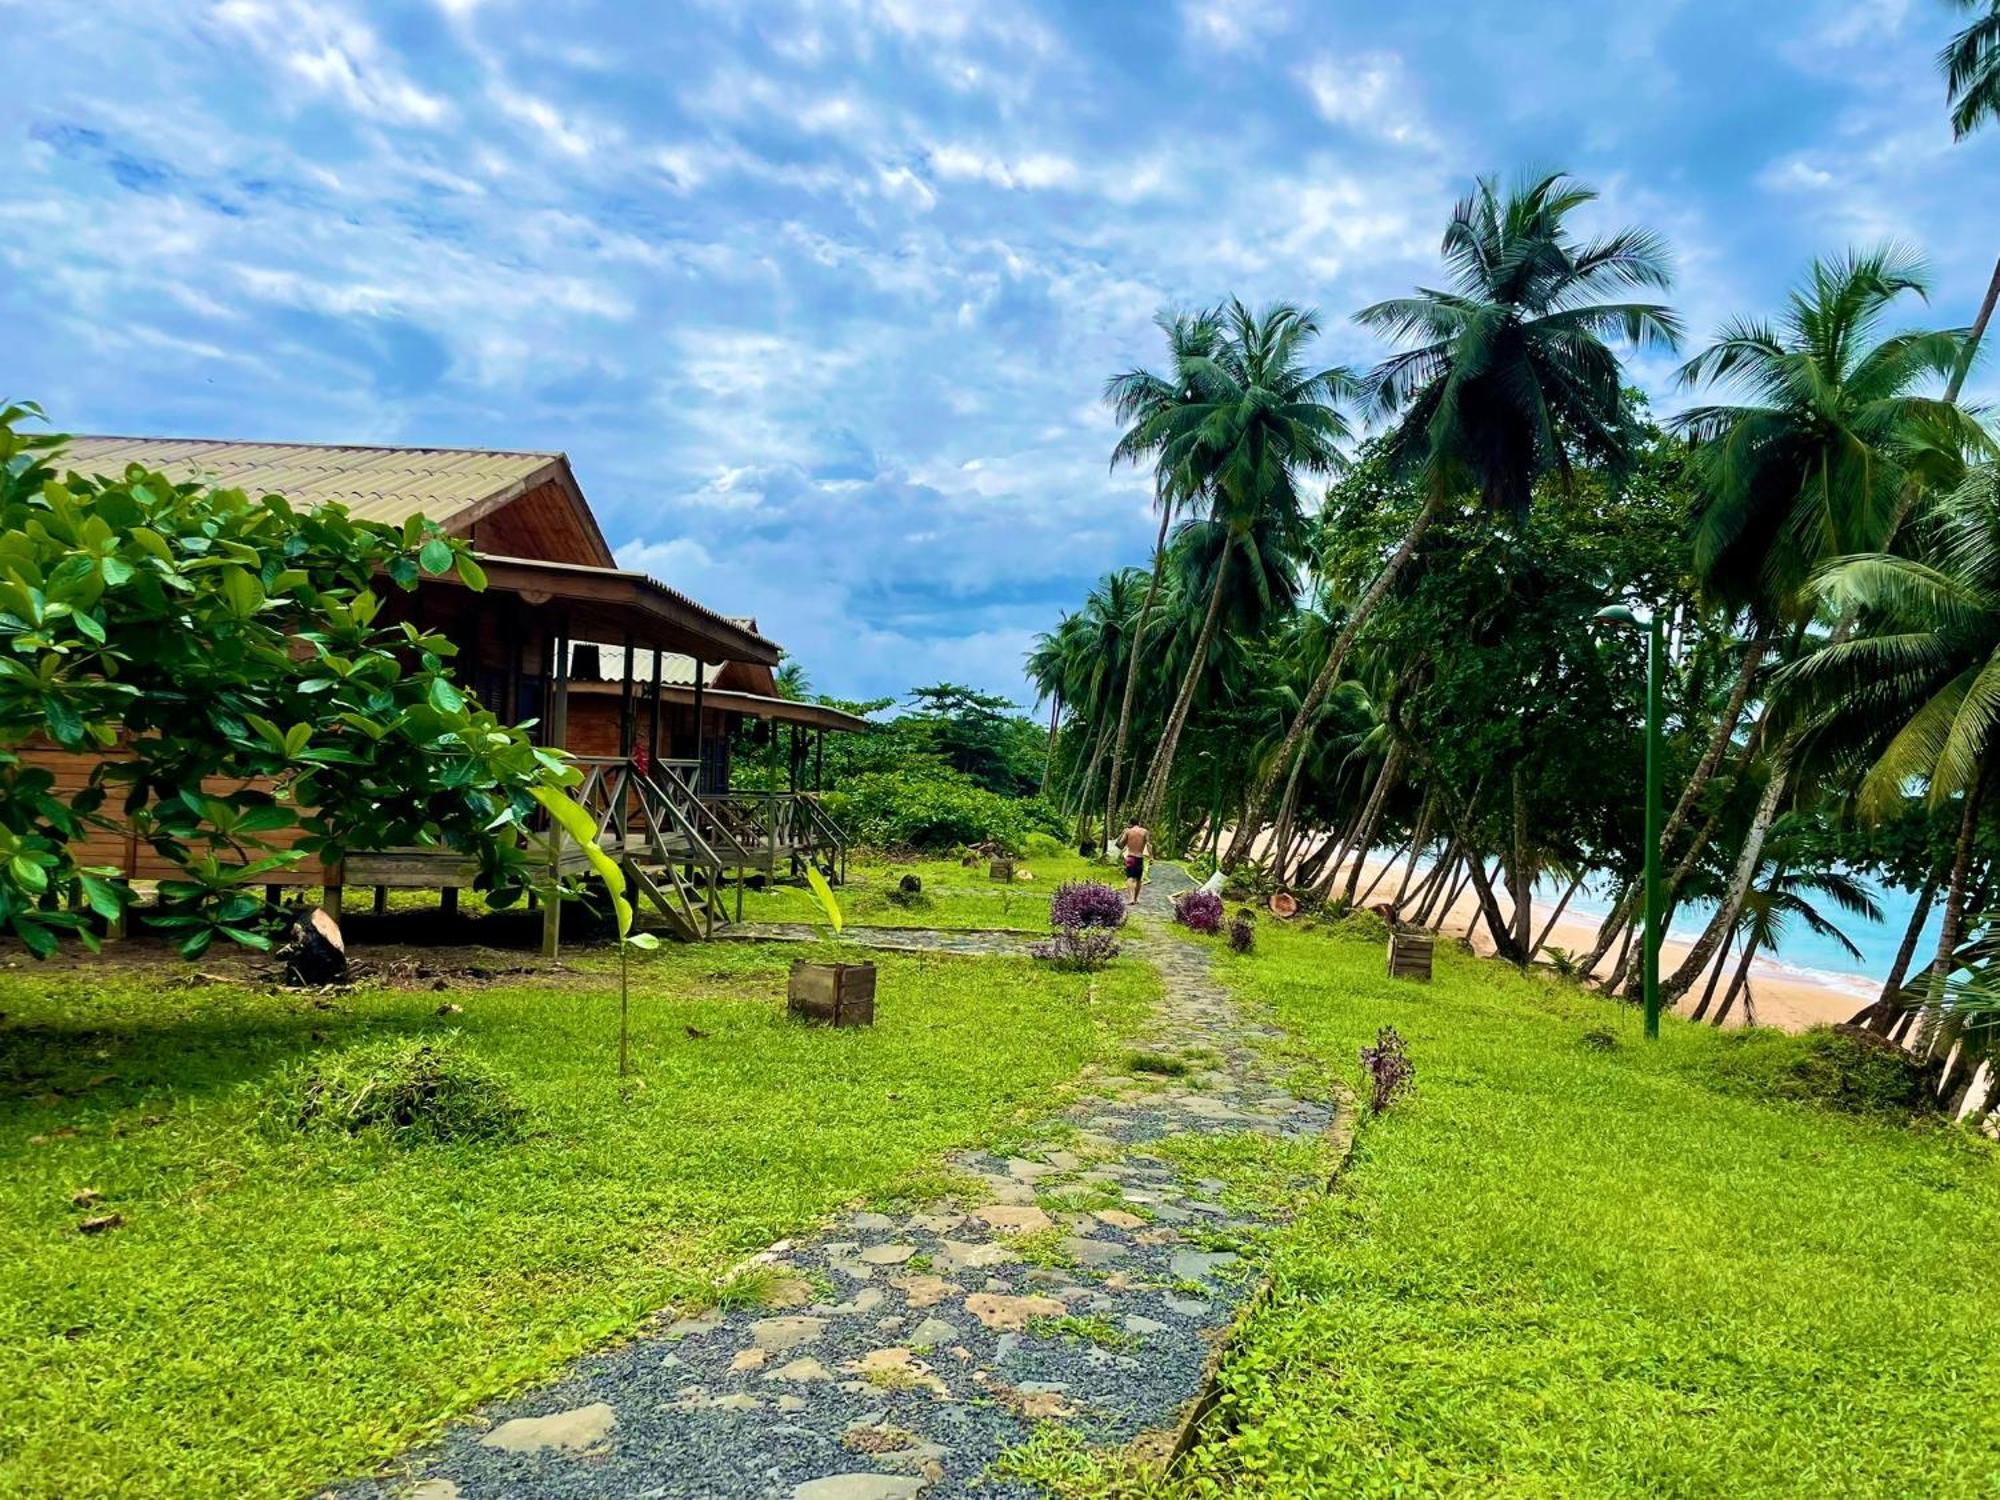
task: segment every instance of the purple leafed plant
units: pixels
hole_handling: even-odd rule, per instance
[[[1103,883],[1081,881],[1063,883],[1053,892],[1051,902],[1051,928],[1116,928],[1124,923],[1127,913],[1127,904],[1123,893]]]
[[[1199,933],[1216,933],[1222,925],[1224,905],[1221,895],[1198,889],[1182,893],[1174,899],[1174,920]]]
[[[1101,927],[1064,926],[1049,939],[1030,948],[1033,957],[1049,961],[1057,968],[1068,971],[1096,972],[1119,954],[1120,946],[1113,932]]]
[[[1360,1048],[1360,1062],[1370,1081],[1371,1088],[1370,1113],[1377,1116],[1413,1085],[1415,1068],[1407,1053],[1404,1041],[1393,1026],[1385,1026],[1379,1029],[1374,1045]]]

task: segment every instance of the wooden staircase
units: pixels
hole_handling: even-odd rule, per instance
[[[629,759],[611,757],[577,757],[585,778],[572,795],[596,820],[599,846],[625,870],[635,908],[650,908],[674,937],[701,942],[732,920],[725,894],[732,877],[736,889],[733,920],[742,921],[744,878],[753,871],[771,879],[797,873],[805,860],[824,866],[837,883],[845,878],[845,837],[812,796],[788,793],[698,795],[678,764],[655,762],[644,770]],[[550,858],[568,865],[559,846]]]

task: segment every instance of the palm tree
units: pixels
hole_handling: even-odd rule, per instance
[[[1726,606],[1803,627],[1817,603],[1806,588],[1816,566],[1835,556],[1876,552],[1892,542],[1948,450],[1976,448],[1987,442],[1976,421],[1950,403],[1917,393],[1926,380],[1948,378],[1960,355],[1963,336],[1949,331],[1908,331],[1875,337],[1883,320],[1900,297],[1927,291],[1922,266],[1904,251],[1888,247],[1815,262],[1777,324],[1738,319],[1681,369],[1684,385],[1722,386],[1749,398],[1747,403],[1699,405],[1675,419],[1675,428],[1695,441],[1699,500],[1692,531],[1693,567],[1706,595]],[[1685,961],[1662,987],[1669,1004],[1691,985],[1735,923],[1791,779],[1787,745],[1756,745],[1774,761],[1717,912]]]
[[[1814,737],[1861,747],[1873,757],[1859,786],[1856,810],[1865,818],[1881,821],[1903,811],[1907,787],[1920,782],[1933,809],[1959,799],[1961,807],[1931,988],[1934,1000],[1954,966],[1964,927],[1966,891],[1978,823],[2000,735],[2000,467],[1977,468],[1938,508],[1933,557],[1927,561],[1879,553],[1844,558],[1823,569],[1814,587],[1834,608],[1859,620],[1863,629],[1851,639],[1831,642],[1780,674],[1800,708],[1812,712]],[[1885,1006],[1873,1021],[1887,1032],[1896,1012]]]
[[[1839,946],[1857,963],[1864,957],[1853,941],[1808,898],[1814,894],[1826,897],[1847,914],[1879,922],[1880,908],[1867,884],[1846,871],[1830,867],[1807,871],[1792,871],[1780,861],[1749,895],[1739,916],[1736,933],[1742,942],[1739,962],[1712,1024],[1719,1027],[1727,1020],[1740,992],[1747,998],[1749,969],[1758,951],[1778,952],[1796,921]],[[1712,987],[1690,1019],[1702,1021],[1714,992]]]
[[[1177,369],[1189,394],[1166,409],[1156,433],[1159,471],[1169,476],[1172,492],[1199,501],[1226,538],[1213,570],[1207,607],[1181,687],[1168,717],[1138,804],[1137,820],[1150,824],[1164,803],[1178,741],[1197,689],[1220,616],[1233,560],[1242,543],[1259,532],[1296,538],[1303,514],[1294,476],[1331,473],[1339,462],[1338,442],[1349,434],[1337,404],[1357,393],[1356,381],[1344,368],[1310,369],[1302,356],[1320,329],[1314,313],[1282,303],[1255,314],[1238,300],[1223,311],[1213,350],[1184,360]]]
[[[1183,377],[1190,363],[1212,357],[1222,331],[1217,312],[1161,312],[1154,321],[1167,336],[1173,372],[1165,377],[1139,367],[1110,378],[1104,396],[1120,420],[1129,424],[1113,451],[1110,467],[1152,456],[1155,461],[1154,503],[1160,514],[1151,579],[1133,629],[1133,647],[1126,673],[1110,765],[1105,810],[1105,841],[1110,841],[1119,812],[1120,792],[1146,632],[1164,578],[1168,532],[1177,509],[1193,498],[1185,483],[1192,476],[1172,470],[1167,454],[1179,408],[1195,399],[1194,385]]]
[[[1953,36],[1937,60],[1945,75],[1955,139],[1960,140],[1993,119],[2000,118],[2000,0],[1950,0],[1959,9],[1976,13],[1976,19]],[[1963,357],[1951,377],[1945,399],[1955,402],[2000,296],[2000,260],[1996,260],[1995,268],[1967,340]]]
[[[1251,814],[1232,842],[1226,863],[1240,862],[1269,809],[1273,788],[1288,772],[1326,694],[1340,677],[1353,643],[1445,504],[1469,496],[1497,514],[1523,514],[1537,480],[1550,472],[1568,476],[1573,459],[1622,464],[1630,446],[1620,367],[1606,339],[1671,347],[1679,341],[1679,324],[1668,308],[1652,302],[1601,299],[1636,288],[1665,289],[1672,281],[1664,243],[1649,231],[1629,229],[1579,244],[1565,220],[1596,193],[1561,173],[1505,190],[1489,177],[1456,206],[1441,247],[1451,286],[1377,304],[1356,314],[1362,324],[1410,347],[1378,366],[1367,382],[1378,413],[1398,419],[1388,441],[1393,462],[1422,479],[1423,508],[1356,605],[1300,707],[1282,746],[1250,799]]]

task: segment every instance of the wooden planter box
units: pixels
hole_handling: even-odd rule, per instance
[[[1425,929],[1393,930],[1388,947],[1388,977],[1429,982],[1432,977],[1433,959],[1436,935]]]
[[[997,882],[1013,882],[1015,875],[1015,861],[1011,859],[995,859],[990,862],[989,871],[990,879]]]
[[[798,961],[791,966],[788,989],[788,1012],[795,1017],[840,1026],[868,1026],[873,1025],[877,967],[872,963],[844,964],[823,964]]]

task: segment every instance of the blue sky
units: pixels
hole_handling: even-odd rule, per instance
[[[565,449],[622,559],[731,612],[754,613],[829,692],[886,695],[943,677],[1020,693],[1020,653],[1107,567],[1144,561],[1152,532],[1143,477],[1105,467],[1114,429],[1098,398],[1106,375],[1159,353],[1150,318],[1162,304],[1287,297],[1323,309],[1327,359],[1367,363],[1384,351],[1346,321],[1351,309],[1434,276],[1437,231],[1474,173],[1562,166],[1602,188],[1601,223],[1641,221],[1670,237],[1691,330],[1772,306],[1810,254],[1894,236],[1931,257],[1937,321],[1968,322],[2000,242],[1999,133],[1953,147],[1931,58],[1957,17],[1941,0],[1818,0],[1376,4],[1201,0],[1026,5],[997,0],[800,0],[640,6],[567,0],[248,0],[67,4],[0,2],[12,59],[0,122],[0,301],[9,393],[39,398],[67,431]],[[1670,362],[1655,356],[1633,373],[1668,402]]]

